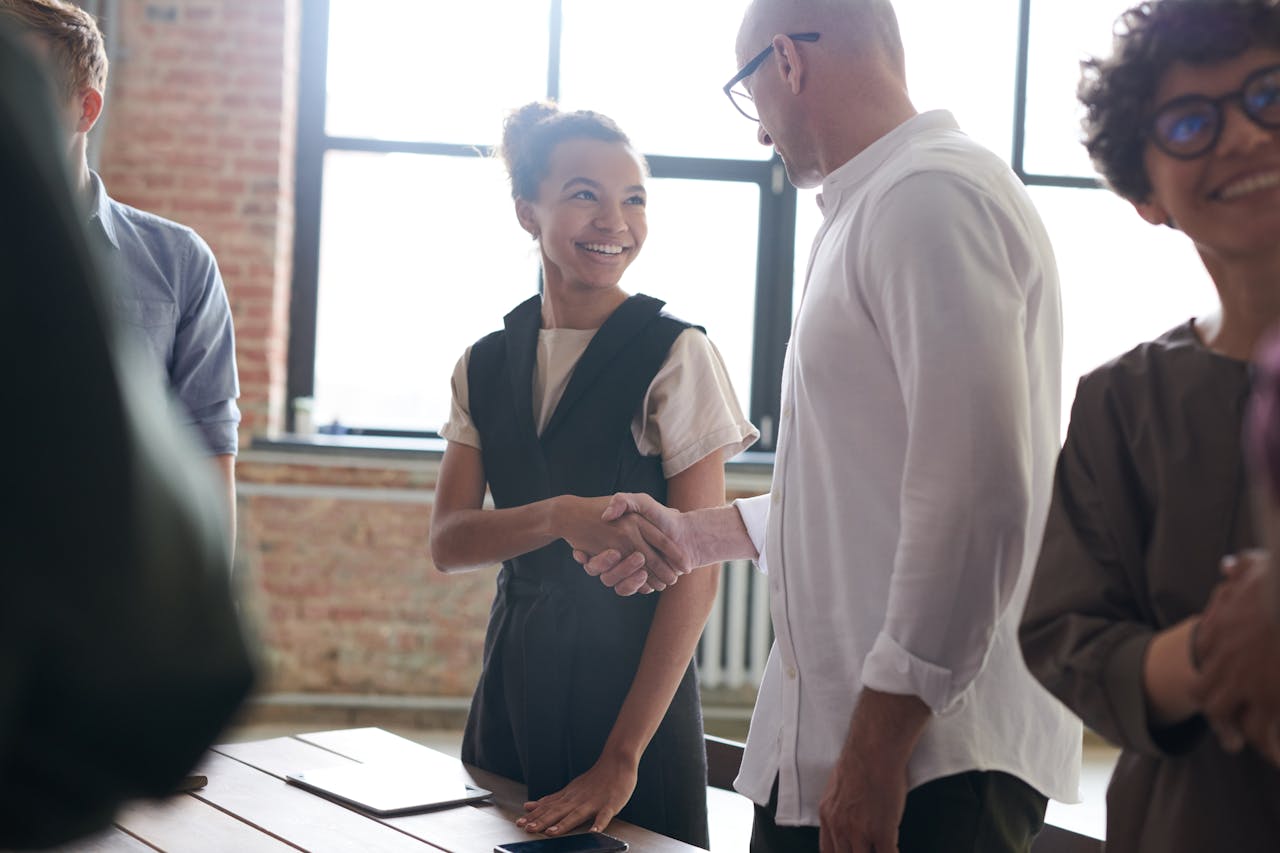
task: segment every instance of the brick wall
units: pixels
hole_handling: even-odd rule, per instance
[[[114,198],[191,226],[212,246],[226,283],[236,327],[243,419],[242,438],[280,428],[284,407],[289,282],[291,273],[298,52],[299,0],[120,0],[117,20],[104,22],[114,30],[118,50],[111,67],[101,158],[101,174]]]
[[[250,610],[258,627],[268,669],[267,692],[469,697],[478,674],[483,635],[494,587],[492,570],[449,576],[437,572],[429,559],[428,532],[436,465],[430,461],[358,465],[356,459],[272,460],[270,454],[248,453],[240,464],[240,562]]]
[[[242,394],[238,564],[247,613],[261,642],[266,670],[263,692],[416,697],[468,697],[475,683],[494,580],[492,570],[457,576],[441,576],[430,563],[427,538],[436,467],[432,460],[288,456],[250,450],[253,436],[274,433],[283,425],[293,207],[300,0],[120,0],[118,19],[106,22],[116,37],[99,169],[113,197],[191,226],[209,243],[219,261],[234,316]]]

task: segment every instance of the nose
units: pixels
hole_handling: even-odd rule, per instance
[[[757,133],[757,138],[761,145],[770,146],[774,143],[762,124],[758,124]]]
[[[1219,153],[1246,154],[1276,138],[1276,132],[1260,125],[1247,115],[1238,101],[1234,101],[1223,108],[1223,125],[1217,148]]]
[[[605,204],[600,207],[593,223],[596,228],[602,232],[611,233],[621,232],[627,230],[628,226],[626,219],[620,206],[615,204]]]

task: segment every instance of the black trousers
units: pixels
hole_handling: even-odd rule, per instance
[[[1029,853],[1032,842],[1042,827],[1048,799],[1017,777],[999,772],[972,771],[931,781],[908,792],[898,840],[899,853]],[[812,826],[779,826],[775,823],[778,783],[775,779],[768,806],[756,806],[750,846],[750,853],[819,853],[819,829]]]

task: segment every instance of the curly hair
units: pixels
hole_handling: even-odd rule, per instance
[[[537,199],[539,185],[549,172],[551,154],[559,143],[572,139],[586,138],[632,146],[630,140],[611,118],[587,109],[563,113],[553,102],[532,102],[511,112],[504,122],[504,131],[499,153],[505,164],[511,181],[513,198],[533,201]],[[648,169],[641,157],[642,167]]]
[[[1117,21],[1111,56],[1084,60],[1078,96],[1086,111],[1083,123],[1085,145],[1098,172],[1119,195],[1138,203],[1149,198],[1152,188],[1144,167],[1143,158],[1155,93],[1165,72],[1178,61],[1200,66],[1230,59],[1257,45],[1280,49],[1280,0],[1148,0],[1124,12]]]

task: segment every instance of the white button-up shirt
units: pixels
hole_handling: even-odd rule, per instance
[[[821,799],[862,687],[920,697],[935,712],[909,762],[909,786],[973,769],[1007,771],[1054,799],[1076,801],[1081,747],[1081,723],[1030,676],[1021,658],[1016,632],[1040,544],[1059,441],[1061,336],[1059,285],[1049,238],[1022,185],[1004,163],[964,135],[947,112],[914,116],[828,176],[822,187],[823,226],[816,237],[784,367],[782,413],[771,495],[737,502],[769,578],[775,639],[761,688],[736,789],[763,805],[778,777],[778,824],[818,825]]]

